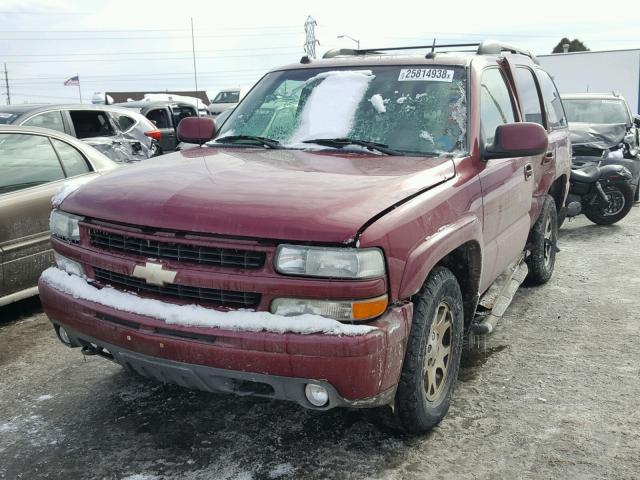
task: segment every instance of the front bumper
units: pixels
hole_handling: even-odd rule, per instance
[[[108,350],[115,361],[144,375],[164,381],[202,390],[256,395],[295,401],[308,408],[315,408],[304,397],[304,384],[315,383],[324,386],[329,392],[329,402],[322,410],[339,406],[367,407],[391,403],[399,379],[412,313],[411,303],[393,307],[372,325],[378,329],[365,335],[351,336],[233,331],[210,328],[169,325],[162,321],[75,298],[58,290],[41,280],[39,284],[40,297],[45,311],[55,325],[63,326],[75,345],[96,345]]]

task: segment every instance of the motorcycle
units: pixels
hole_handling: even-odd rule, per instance
[[[633,206],[635,190],[632,180],[632,174],[626,167],[616,164],[602,165],[602,161],[598,161],[597,164],[573,165],[570,177],[570,188],[566,203],[566,217],[574,217],[582,213],[591,221],[599,225],[612,225],[625,217]]]

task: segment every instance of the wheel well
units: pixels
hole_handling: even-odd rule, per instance
[[[438,265],[448,268],[455,276],[460,286],[464,302],[465,322],[466,326],[470,325],[475,313],[479,296],[479,288],[481,269],[481,256],[480,247],[477,242],[471,241],[458,247],[438,262]]]
[[[566,192],[566,182],[567,178],[565,174],[556,179],[549,189],[548,193],[552,196],[554,200],[556,205],[556,209],[559,213],[561,208],[563,208],[564,204],[564,200]]]

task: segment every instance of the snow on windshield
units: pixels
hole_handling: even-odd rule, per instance
[[[223,126],[217,141],[223,142],[224,137],[231,135],[264,137],[278,141],[285,148],[323,149],[328,147],[303,142],[315,139],[347,138],[384,144],[397,151],[409,154],[458,154],[467,151],[467,135],[466,74],[463,68],[412,69],[421,78],[404,78],[405,69],[399,66],[373,66],[363,70],[330,70],[322,71],[292,70],[268,74],[230,116]],[[433,71],[441,72],[438,78],[425,74]],[[349,150],[358,148],[350,145]]]
[[[320,84],[313,89],[304,107],[300,120],[300,123],[288,142],[295,144],[309,139],[346,137],[351,130],[356,110],[371,81],[375,77],[369,69],[361,71],[334,71],[324,72],[311,78],[305,82],[307,85],[322,80]]]

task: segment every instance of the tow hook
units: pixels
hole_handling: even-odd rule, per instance
[[[596,188],[598,192],[601,197],[605,202],[609,203],[610,200],[608,196],[604,191],[599,181],[595,183]]]
[[[86,345],[82,347],[81,352],[83,355],[88,356],[100,355],[102,349],[94,347],[93,345]]]

